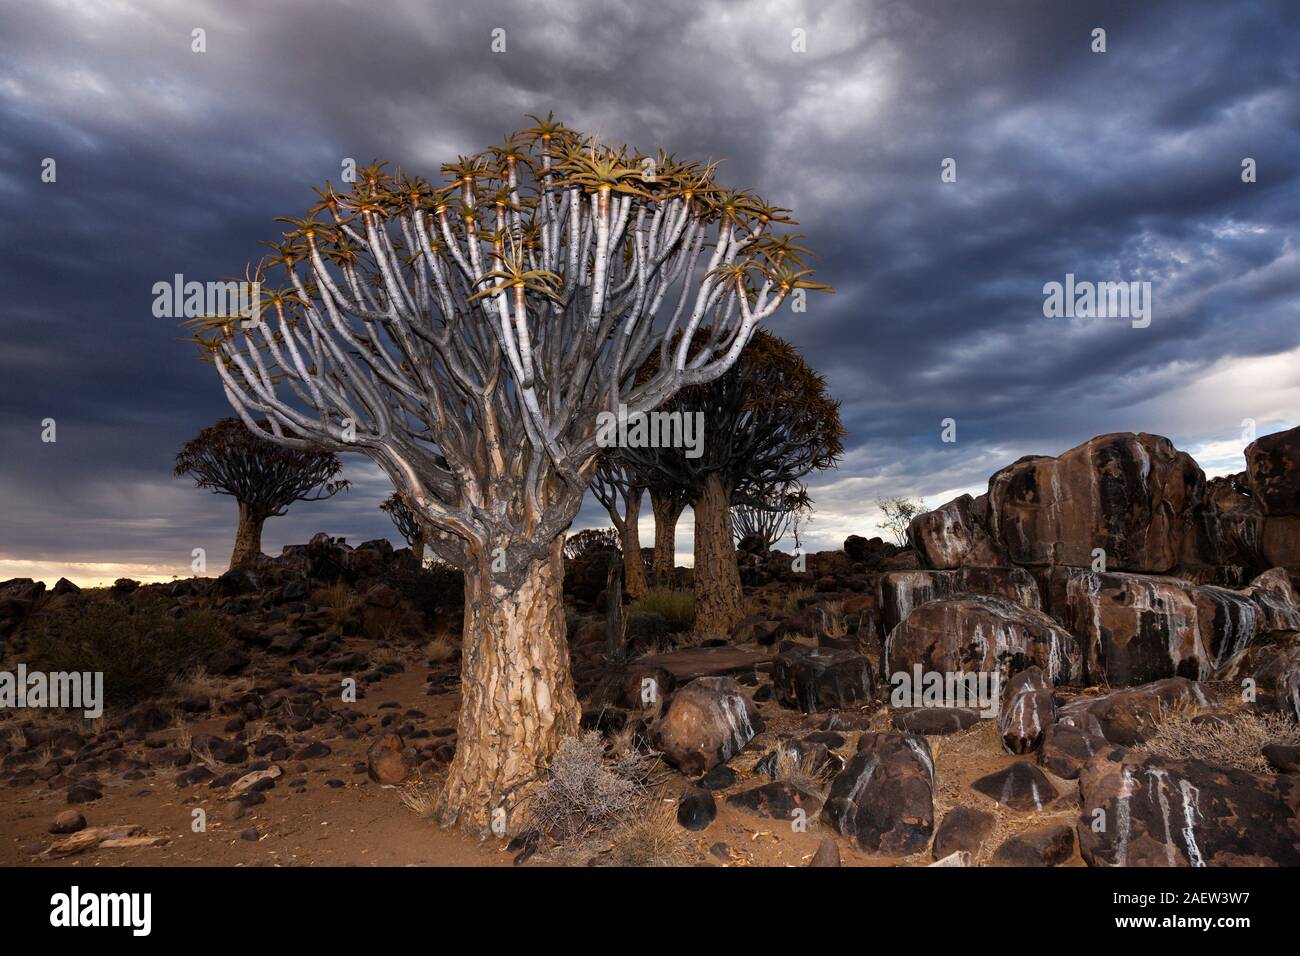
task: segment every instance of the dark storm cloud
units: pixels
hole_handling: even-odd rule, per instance
[[[878,493],[940,494],[982,483],[993,469],[1026,452],[1055,453],[1104,430],[1158,430],[1186,448],[1221,446],[1252,416],[1264,430],[1296,423],[1298,391],[1266,358],[1296,350],[1300,285],[1300,14],[1293,3],[934,3],[699,4],[230,2],[186,4],[109,0],[6,6],[0,43],[0,212],[4,217],[0,446],[0,558],[187,566],[191,548],[204,546],[215,563],[228,554],[232,504],[170,477],[170,458],[185,439],[227,410],[214,377],[149,309],[156,280],[235,276],[279,230],[272,216],[300,214],[313,200],[308,186],[339,178],[341,160],[382,158],[432,175],[441,162],[498,141],[528,113],[554,111],[571,125],[649,150],[661,144],[685,157],[724,158],[722,179],[795,209],[822,278],[838,290],[773,323],[829,378],[849,431],[844,466],[815,482],[814,546],[832,546],[848,530],[869,530]],[[376,506],[388,491],[375,470],[351,457],[352,493],[321,505],[300,505],[267,526],[268,550],[322,528],[357,539],[392,533]],[[1155,294],[1152,326],[1044,319],[1042,286],[1070,273],[1087,280],[1150,280]],[[958,444],[939,442],[940,420],[957,419]],[[58,183],[39,182],[42,158],[58,160]],[[1259,183],[1240,183],[1244,156],[1258,161]],[[1105,27],[1109,51],[1091,54],[1089,32]],[[57,420],[58,443],[40,443],[40,421]],[[939,182],[943,158],[957,160],[957,183]],[[207,30],[207,53],[190,52],[192,28]],[[492,29],[506,30],[507,53],[489,51]],[[791,52],[792,29],[807,30],[807,53]],[[589,505],[579,524],[605,523]]]

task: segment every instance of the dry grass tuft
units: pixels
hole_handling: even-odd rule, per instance
[[[673,802],[656,799],[641,806],[614,831],[607,861],[610,865],[628,867],[663,867],[687,865],[691,856],[682,839]]]
[[[428,664],[435,666],[444,664],[454,659],[457,651],[456,645],[447,634],[443,633],[434,638],[425,648],[425,653]]]
[[[331,585],[315,590],[311,596],[312,603],[326,612],[333,625],[341,625],[348,615],[354,603],[354,597],[346,583],[339,581]]]
[[[785,782],[806,793],[824,799],[826,792],[835,773],[835,769],[832,763],[827,762],[818,766],[815,753],[800,753],[792,749],[780,746],[772,766],[772,776],[775,781]]]
[[[433,789],[429,787],[427,783],[422,780],[406,786],[401,792],[401,804],[422,819],[430,819],[435,815],[437,807],[437,796]]]
[[[1223,722],[1205,721],[1195,725],[1190,715],[1176,715],[1169,718],[1161,725],[1154,736],[1138,747],[1139,751],[1173,759],[1194,759],[1256,773],[1273,773],[1272,769],[1260,752],[1268,744],[1300,745],[1300,728],[1281,715],[1244,712],[1227,718]]]

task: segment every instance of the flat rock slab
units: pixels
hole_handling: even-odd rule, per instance
[[[656,667],[666,670],[680,684],[705,676],[718,676],[753,671],[757,666],[770,664],[775,656],[773,652],[749,651],[728,645],[715,647],[687,648],[675,651],[643,657],[636,663],[640,666]]]

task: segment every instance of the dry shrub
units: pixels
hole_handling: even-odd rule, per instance
[[[1173,715],[1161,725],[1154,736],[1136,749],[1140,751],[1172,759],[1193,759],[1257,773],[1272,773],[1272,769],[1260,752],[1268,744],[1300,745],[1300,728],[1282,715],[1244,712],[1218,721],[1204,721],[1195,724],[1191,715]]]
[[[611,849],[605,860],[609,865],[628,867],[661,867],[686,865],[689,861],[689,853],[682,841],[682,832],[677,822],[675,804],[661,799],[656,799],[642,805],[613,832]]]
[[[588,730],[580,736],[563,740],[549,767],[546,780],[530,797],[526,811],[527,829],[537,830],[559,841],[583,838],[615,824],[631,812],[645,791],[646,757],[629,751],[612,760],[606,760],[604,743],[599,733]]]

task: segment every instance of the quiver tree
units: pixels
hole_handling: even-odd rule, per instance
[[[804,487],[797,485],[791,490],[768,490],[733,500],[731,513],[733,534],[738,546],[747,539],[757,542],[763,551],[768,551],[782,538],[797,515],[811,509],[811,501]]]
[[[182,447],[175,460],[175,475],[192,477],[198,487],[234,497],[240,510],[230,568],[254,564],[261,553],[261,538],[264,522],[271,517],[283,516],[293,502],[324,500],[347,488],[348,480],[338,478],[342,466],[334,453],[315,448],[309,443],[291,447],[280,446],[258,439],[238,418],[225,418],[205,428]]]
[[[431,530],[425,539],[437,555],[465,570],[466,600],[458,745],[440,801],[439,820],[500,829],[561,742],[578,730],[580,710],[573,690],[561,597],[563,535],[579,509],[598,453],[597,414],[602,411],[649,412],[686,387],[710,383],[734,364],[755,329],[795,288],[817,288],[783,240],[769,234],[784,212],[714,184],[713,167],[648,156],[581,137],[548,118],[491,149],[447,164],[441,186],[376,165],[359,170],[352,193],[340,195],[327,185],[307,218],[291,220],[283,242],[252,272],[266,291],[256,317],[206,320],[197,336],[211,352],[228,398],[248,424],[269,441],[295,448],[317,443],[370,456]],[[635,378],[651,353],[660,358],[655,375]]]
[[[379,506],[388,515],[407,544],[418,563],[423,564],[425,537],[422,524],[417,514],[408,507],[400,495],[394,492]]]
[[[791,485],[814,470],[832,467],[842,452],[842,430],[838,403],[828,397],[825,380],[811,369],[791,344],[759,329],[754,335],[736,365],[713,383],[681,391],[665,409],[702,416],[703,441],[697,457],[680,447],[632,448],[624,452],[652,482],[676,485],[688,494],[695,516],[694,576],[697,612],[696,633],[729,633],[742,616],[743,597],[734,544],[730,510],[733,500],[754,500]]]
[[[648,487],[652,511],[655,522],[655,535],[652,565],[652,573],[657,587],[671,586],[675,576],[676,560],[675,536],[677,523],[683,510],[689,502],[689,495],[685,489],[670,482],[651,480]]]
[[[645,488],[636,475],[635,470],[624,465],[616,454],[605,454],[599,459],[591,484],[592,492],[607,512],[618,533],[623,560],[624,581],[628,596],[634,600],[643,596],[648,589],[645,565],[641,550],[638,524]]]

